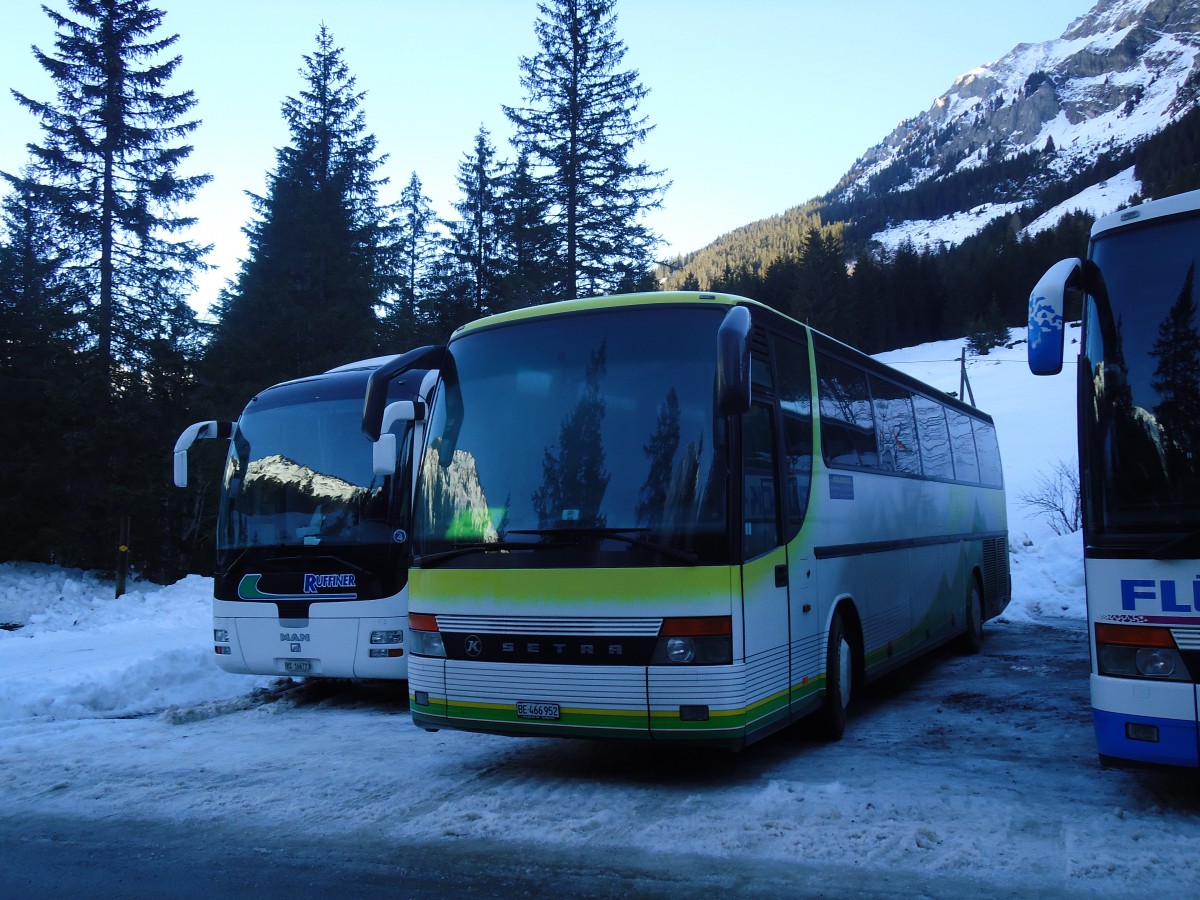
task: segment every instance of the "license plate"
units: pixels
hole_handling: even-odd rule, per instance
[[[558,720],[560,716],[560,706],[556,703],[517,701],[516,708],[518,717],[526,719],[549,720]]]
[[[305,674],[312,671],[312,661],[305,659],[285,659],[283,662],[285,672],[292,674]]]

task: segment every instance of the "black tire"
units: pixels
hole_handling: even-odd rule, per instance
[[[965,606],[966,632],[958,639],[957,648],[962,655],[972,655],[980,652],[983,642],[983,622],[982,618],[983,596],[977,580],[972,576]]]
[[[854,665],[854,652],[847,637],[840,612],[836,612],[831,622],[827,647],[825,696],[823,704],[816,716],[816,723],[819,736],[826,741],[833,742],[841,739],[845,730],[847,719],[847,709],[852,698],[854,683],[853,673]]]

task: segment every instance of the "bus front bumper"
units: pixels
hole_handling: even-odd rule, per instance
[[[786,689],[780,698],[746,707],[744,665],[693,667],[686,673],[678,670],[636,666],[572,666],[478,663],[414,656],[409,661],[410,707],[414,724],[425,729],[449,728],[519,736],[545,736],[680,741],[742,746],[749,730],[788,717]]]
[[[1200,728],[1197,721],[1197,685],[1181,682],[1156,682],[1091,675],[1091,688],[1094,725],[1098,752],[1102,757],[1146,763],[1200,768]]]

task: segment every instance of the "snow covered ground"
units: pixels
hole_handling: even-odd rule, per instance
[[[266,843],[339,848],[416,847],[439,872],[457,858],[511,872],[533,853],[571,861],[575,894],[620,870],[624,891],[659,894],[687,885],[742,896],[781,892],[798,894],[1113,896],[1152,890],[1179,897],[1200,892],[1200,789],[1191,773],[1102,770],[1096,761],[1087,703],[1087,653],[1079,537],[1059,537],[1019,501],[1057,461],[1074,462],[1073,372],[1042,380],[1029,376],[1021,344],[967,361],[975,401],[996,418],[1008,487],[1014,600],[1003,617],[987,625],[984,653],[961,658],[942,653],[875,688],[858,704],[843,742],[824,746],[794,728],[736,755],[581,742],[516,739],[415,729],[400,692],[369,686],[303,684],[223,673],[211,662],[210,580],[193,576],[167,588],[138,582],[118,600],[110,585],[86,573],[24,564],[0,564],[0,624],[19,627],[0,631],[0,837],[28,826],[31,853],[40,823],[73,821],[113,835],[148,822],[164,836],[186,828],[220,828],[234,853]],[[886,361],[945,390],[958,390],[960,343],[945,341],[882,355]],[[91,884],[94,896],[195,896],[218,881],[221,865],[114,890],[101,864]],[[483,894],[497,896],[508,889],[483,873]]]

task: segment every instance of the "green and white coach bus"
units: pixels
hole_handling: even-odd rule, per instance
[[[754,301],[716,293],[648,293],[551,304],[486,318],[455,331],[440,361],[442,377],[431,403],[413,516],[414,566],[410,576],[410,700],[414,724],[508,734],[698,741],[740,747],[811,713],[829,739],[841,737],[848,705],[860,686],[948,640],[977,651],[984,620],[1001,613],[1009,598],[1005,496],[995,429],[990,417]],[[370,398],[388,387],[383,373],[370,381],[366,409],[383,407]],[[379,426],[364,415],[364,431],[377,435]]]

